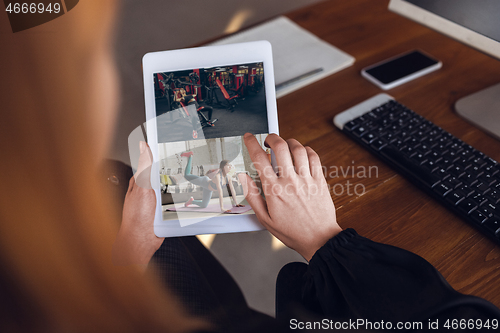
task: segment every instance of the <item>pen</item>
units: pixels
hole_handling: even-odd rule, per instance
[[[301,81],[314,75],[323,71],[323,68],[318,68],[311,71],[293,78],[277,85],[275,87],[276,90],[279,90],[285,87],[295,83]]]

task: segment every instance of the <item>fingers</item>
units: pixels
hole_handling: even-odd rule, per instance
[[[311,148],[307,146],[305,149],[307,153],[309,164],[310,171],[311,175],[313,178],[317,178],[324,177],[320,159],[317,153]]]
[[[295,169],[296,173],[303,177],[310,176],[310,169],[309,162],[308,153],[304,147],[296,139],[290,139],[286,141],[288,143],[289,149],[293,157]]]
[[[151,168],[153,161],[152,153],[149,147],[146,142],[140,140],[140,154],[138,164],[137,172],[134,174],[135,182],[137,185],[143,188],[150,189],[152,188],[150,178],[151,172]]]
[[[153,162],[153,157],[150,149],[147,143],[143,141],[140,141],[140,153],[137,170],[137,173],[140,173],[151,167],[151,166]]]
[[[239,174],[238,176],[243,188],[244,195],[247,201],[256,214],[260,222],[265,225],[269,218],[270,219],[266,202],[260,194],[260,190],[250,176],[246,174]]]
[[[278,171],[278,175],[281,177],[286,177],[295,174],[294,167],[288,143],[276,134],[269,134],[265,141],[268,146],[273,150],[276,160]]]
[[[276,157],[278,172],[280,177],[290,176],[296,174],[303,176],[321,177],[322,171],[321,162],[318,155],[312,148],[303,146],[295,139],[284,140],[276,134],[271,134],[267,136],[265,143],[273,150]],[[260,177],[270,179],[274,178],[274,172],[269,172],[272,168],[267,157],[255,137],[248,133],[245,136],[245,143]]]
[[[262,148],[255,137],[252,134],[248,133],[244,135],[244,141],[254,166],[257,170],[261,179],[266,179],[271,180],[277,178],[276,174],[275,174],[267,155]]]
[[[127,194],[131,192],[132,192],[133,189],[135,185],[135,178],[133,175],[129,181],[129,184],[127,192]]]

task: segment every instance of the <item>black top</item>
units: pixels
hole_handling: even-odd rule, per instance
[[[196,100],[192,95],[185,95],[184,98],[184,104],[187,105],[193,103],[195,103],[194,104],[197,110],[199,107],[199,105]]]
[[[302,307],[317,317],[328,318],[341,322],[360,319],[374,323],[390,322],[394,329],[398,322],[407,323],[422,323],[422,328],[414,331],[422,331],[428,328],[430,319],[433,324],[438,319],[439,331],[445,331],[446,319],[451,326],[454,320],[481,319],[484,324],[488,318],[491,326],[493,318],[498,329],[500,310],[490,303],[478,297],[461,294],[453,289],[433,266],[420,256],[393,246],[377,243],[360,236],[352,229],[347,229],[333,238],[317,251],[308,265],[304,265],[302,278],[297,278],[297,268],[292,276],[283,269],[278,279],[277,291],[278,313],[279,318],[288,322],[291,318],[286,316],[286,311],[293,312],[293,308]],[[301,292],[295,300],[285,297],[285,304],[281,302],[280,293],[287,293],[282,287],[290,290],[293,284],[299,287]],[[488,331],[497,331],[491,327]]]
[[[195,274],[204,274],[204,282],[194,285],[182,282],[189,280],[172,273],[173,268],[178,269],[179,264],[170,267],[170,274],[176,275],[174,283],[170,279],[170,288],[186,300],[185,305],[216,325],[220,331],[253,332],[267,332],[296,331],[308,325],[322,325],[315,328],[334,328],[344,324],[343,332],[350,328],[357,332],[391,328],[396,330],[398,324],[413,325],[415,333],[427,331],[430,324],[439,326],[432,332],[453,331],[454,324],[458,329],[461,323],[479,325],[479,319],[484,327],[487,319],[489,328],[483,330],[487,332],[497,332],[500,318],[500,310],[490,303],[478,297],[464,295],[454,290],[434,267],[420,256],[399,248],[374,242],[357,234],[353,229],[347,229],[338,234],[317,251],[308,265],[304,263],[290,263],[282,268],[277,278],[276,295],[276,319],[249,309],[234,281],[223,269],[195,238],[186,237],[177,239],[188,249],[189,257],[197,260]],[[195,300],[192,295],[210,295],[208,303],[203,305],[207,300]],[[191,297],[187,299],[183,296],[187,291]],[[166,239],[167,244],[173,241]]]

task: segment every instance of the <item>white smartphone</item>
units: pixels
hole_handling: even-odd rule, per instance
[[[361,72],[362,76],[384,90],[388,90],[434,71],[442,67],[442,63],[436,59],[418,50],[414,50],[383,61],[371,66],[364,68]]]

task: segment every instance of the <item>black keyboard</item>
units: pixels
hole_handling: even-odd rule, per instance
[[[362,107],[355,110],[349,109],[334,122],[345,133],[428,193],[454,212],[500,244],[500,164],[496,161],[417,114],[403,105],[389,98],[380,98],[381,94],[378,99],[379,105],[376,98]]]

